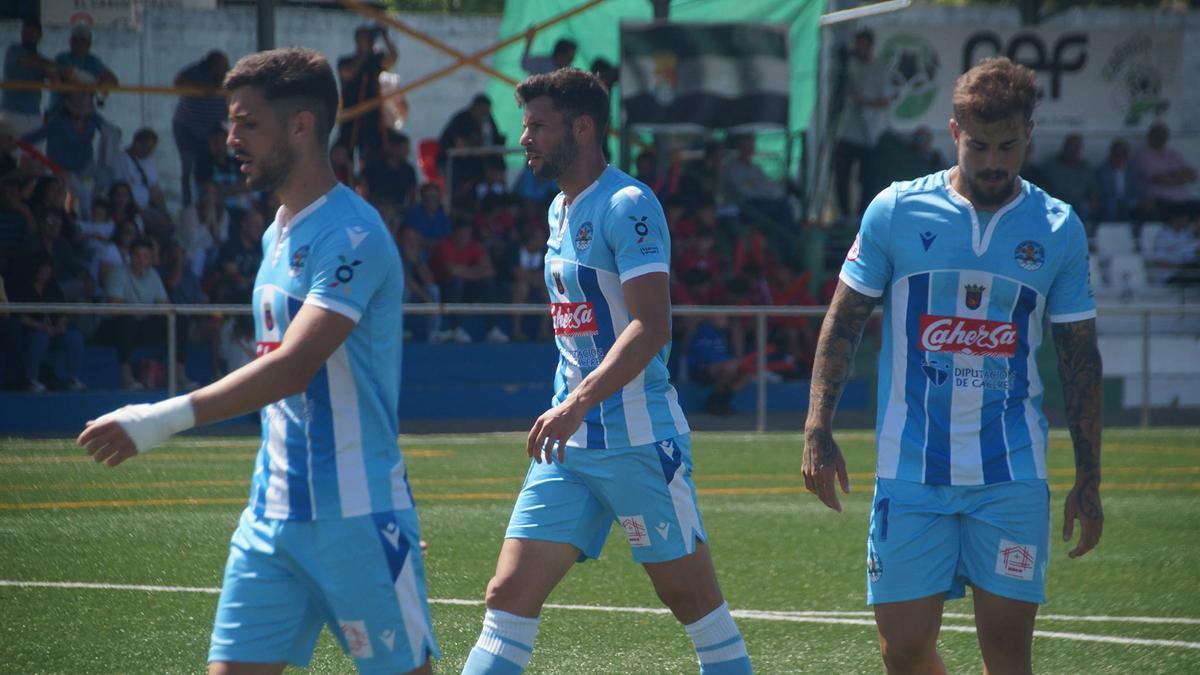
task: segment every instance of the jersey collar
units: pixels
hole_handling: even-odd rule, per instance
[[[1001,217],[1021,204],[1029,192],[1028,183],[1018,176],[1016,180],[1020,180],[1020,187],[1017,196],[1001,208],[995,212],[986,228],[981,228],[976,210],[967,198],[957,192],[952,186],[950,179],[951,169],[943,172],[943,186],[952,202],[961,207],[966,208],[971,218],[972,232],[972,248],[976,256],[981,256],[986,252]]]

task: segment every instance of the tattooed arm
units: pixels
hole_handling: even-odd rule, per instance
[[[849,493],[849,482],[844,461],[840,449],[832,437],[832,422],[838,401],[850,376],[851,364],[860,341],[865,324],[874,309],[878,299],[860,293],[839,281],[828,313],[823,322],[815,356],[810,389],[810,403],[806,422],[803,456],[803,471],[806,488],[831,509],[842,511],[833,481],[836,474],[843,492]]]
[[[1080,537],[1077,545],[1069,554],[1070,558],[1082,556],[1096,546],[1102,534],[1104,518],[1100,495],[1101,469],[1100,463],[1101,425],[1102,363],[1098,348],[1094,318],[1083,321],[1052,324],[1052,332],[1058,354],[1058,366],[1063,386],[1068,421],[1075,455],[1076,477],[1074,485],[1067,497],[1064,512],[1063,541],[1070,541],[1076,519],[1080,524]]]

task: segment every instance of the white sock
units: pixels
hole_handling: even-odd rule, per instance
[[[528,665],[538,629],[539,618],[523,617],[499,610],[488,609],[485,614],[483,628],[475,647],[514,663],[523,669]]]
[[[695,646],[702,669],[710,665],[724,662],[745,660],[745,666],[749,666],[748,654],[745,643],[732,617],[727,602],[694,623],[684,627]]]

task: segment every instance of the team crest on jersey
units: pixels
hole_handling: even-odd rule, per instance
[[[295,251],[292,255],[289,265],[289,275],[295,277],[300,274],[309,254],[310,248],[308,245],[304,245]]]
[[[1020,243],[1015,249],[1014,256],[1018,264],[1026,271],[1035,271],[1043,265],[1045,260],[1045,248],[1037,241],[1027,240]]]
[[[965,305],[968,309],[975,310],[980,307],[982,300],[982,294],[987,288],[981,285],[966,284],[965,289]]]
[[[922,370],[930,382],[937,386],[943,385],[948,380],[948,372],[946,368],[934,361],[926,360],[922,362]]]
[[[354,268],[360,265],[363,261],[359,260],[350,261],[339,255],[338,258],[341,264],[335,271],[335,281],[329,284],[329,287],[336,288],[340,285],[344,286],[344,291],[349,292],[349,285],[354,277]]]
[[[576,251],[586,251],[591,245],[593,241],[593,225],[589,222],[585,222],[576,233],[574,241]]]

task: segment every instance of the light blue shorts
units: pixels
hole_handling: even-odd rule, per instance
[[[614,522],[620,525],[631,547],[634,560],[640,563],[666,562],[694,553],[697,541],[708,541],[697,506],[695,489],[691,477],[693,469],[689,435],[634,447],[601,449],[567,448],[565,463],[532,463],[510,518],[506,538],[545,540],[570,544],[581,550],[580,561],[598,557]]]
[[[902,602],[944,593],[947,599],[963,598],[966,583],[1003,597],[1039,604],[1045,602],[1045,582],[1050,550],[1049,491],[1045,480],[1013,481],[981,486],[944,486],[877,478],[868,541],[867,570],[867,604]]]
[[[308,664],[322,626],[328,625],[346,653],[353,657],[360,673],[394,673],[411,671],[438,654],[429,611],[416,511],[412,509],[342,519],[293,521],[260,518],[247,508],[232,538],[208,656],[209,661],[268,663],[284,662],[303,667]]]

